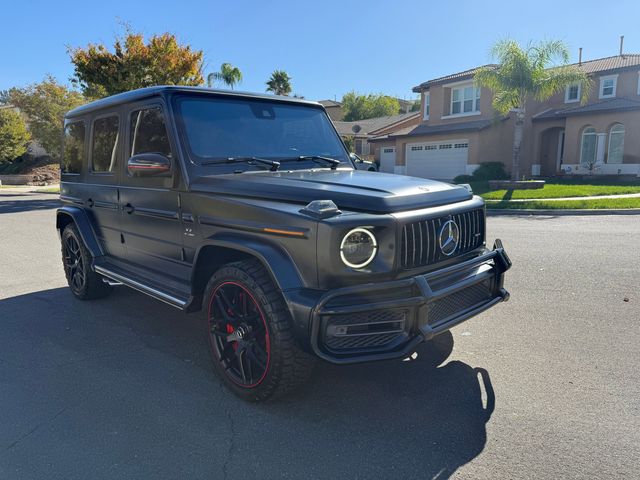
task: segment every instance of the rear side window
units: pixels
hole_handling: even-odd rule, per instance
[[[116,168],[118,152],[117,150],[118,142],[119,120],[117,116],[111,116],[97,119],[93,122],[92,152],[91,154],[92,164],[92,170],[95,172],[114,172]]]
[[[61,165],[61,172],[67,174],[80,174],[83,162],[85,157],[84,153],[85,149],[85,126],[84,122],[76,122],[66,125],[64,132],[64,147]]]
[[[132,111],[130,119],[130,148],[131,156],[144,153],[158,153],[170,158],[171,156],[171,150],[166,127],[162,111],[159,107],[154,107]]]

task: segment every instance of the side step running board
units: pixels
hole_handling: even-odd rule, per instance
[[[99,274],[117,283],[122,284],[155,298],[181,310],[185,310],[189,300],[182,299],[130,278],[118,273],[112,271],[99,265],[95,265],[94,270]]]

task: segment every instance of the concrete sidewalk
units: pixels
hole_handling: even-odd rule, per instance
[[[571,197],[553,198],[542,198],[520,199],[500,200],[488,199],[484,200],[488,203],[511,202],[519,202],[542,201],[563,201],[586,200],[608,199],[629,198],[640,198],[640,193],[635,193],[631,194],[606,195],[594,196]]]

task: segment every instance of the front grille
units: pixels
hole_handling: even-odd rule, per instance
[[[485,236],[485,220],[484,209],[480,208],[462,213],[449,215],[438,218],[423,220],[407,224],[402,227],[400,250],[400,260],[402,268],[409,269],[427,265],[471,251],[479,247],[483,244]],[[444,223],[450,219],[455,221],[459,228],[459,242],[453,253],[447,256],[441,251],[439,243],[439,234]]]
[[[427,306],[427,321],[429,325],[435,325],[447,320],[451,317],[473,307],[478,306],[492,299],[493,293],[494,279],[489,279],[469,287],[465,288],[445,297],[430,302]]]
[[[335,352],[344,353],[355,350],[369,349],[379,349],[387,347],[406,336],[408,310],[380,310],[378,311],[340,315],[324,316],[325,323],[324,338],[324,343],[327,348]]]

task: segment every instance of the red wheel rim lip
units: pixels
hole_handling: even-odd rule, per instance
[[[265,329],[265,344],[267,355],[266,367],[263,373],[257,382],[248,385],[239,382],[230,375],[225,376],[239,386],[247,389],[254,388],[262,383],[268,372],[270,367],[270,337],[265,315],[260,305],[248,288],[240,283],[232,281],[225,281],[216,286],[211,295],[209,300],[207,313],[208,317],[208,325],[210,330],[212,326],[212,314],[211,310],[214,299],[219,289],[226,285],[231,285],[240,288],[246,293],[257,308],[261,320]],[[216,348],[214,341],[213,336],[209,331],[209,341],[211,348]]]

